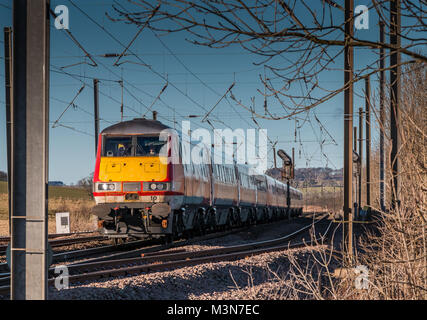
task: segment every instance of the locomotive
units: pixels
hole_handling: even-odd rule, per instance
[[[93,182],[93,195],[96,202],[93,213],[97,216],[99,231],[113,239],[134,238],[154,238],[163,237],[170,241],[177,237],[203,233],[246,224],[252,224],[297,216],[302,213],[302,207],[295,204],[302,200],[302,192],[289,186],[289,191],[291,202],[287,203],[287,185],[264,174],[253,174],[249,165],[238,163],[234,160],[221,164],[214,163],[212,155],[212,146],[190,141],[188,137],[155,120],[141,119],[134,119],[129,121],[121,122],[106,128],[100,133]],[[184,154],[189,153],[188,146],[200,152],[203,162],[184,161]],[[173,153],[177,161],[170,161]]]

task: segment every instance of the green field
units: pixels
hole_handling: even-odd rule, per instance
[[[49,199],[60,198],[76,200],[90,200],[91,196],[89,192],[83,188],[71,187],[49,186],[48,193]],[[0,194],[7,194],[7,182],[0,181]]]

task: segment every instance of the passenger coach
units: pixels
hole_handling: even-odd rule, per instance
[[[211,158],[211,147],[188,141],[182,145],[182,141],[185,137],[158,121],[143,119],[135,119],[116,124],[107,128],[100,133],[93,183],[93,193],[96,203],[94,211],[98,218],[98,225],[101,232],[114,238],[139,237],[137,238],[166,236],[169,240],[179,236],[190,236],[194,233],[203,233],[210,230],[217,230],[245,224],[251,224],[294,216],[301,214],[302,208],[296,204],[302,199],[302,193],[294,188],[290,188],[291,204],[288,208],[286,200],[287,185],[266,175],[252,175],[250,166],[239,164],[214,164]],[[203,159],[201,164],[183,163],[182,156],[188,146],[199,149]],[[178,161],[167,162],[171,158],[173,146],[177,151]]]

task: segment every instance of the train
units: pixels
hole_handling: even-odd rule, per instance
[[[117,241],[122,241],[128,238],[163,238],[170,242],[179,237],[187,237],[212,231],[224,230],[232,227],[259,223],[298,216],[302,213],[301,199],[303,194],[298,190],[284,183],[262,173],[254,174],[251,165],[237,163],[235,159],[218,164],[213,161],[213,146],[192,141],[185,135],[156,120],[137,118],[132,120],[120,122],[104,129],[99,135],[93,183],[93,194],[96,204],[92,212],[97,216],[99,232]],[[194,154],[199,152],[202,160],[197,162],[184,160],[184,154],[190,146]],[[172,153],[175,157],[175,161],[170,161]],[[289,201],[286,200],[289,191]]]

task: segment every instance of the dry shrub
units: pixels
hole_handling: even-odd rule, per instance
[[[48,202],[48,221],[49,233],[56,233],[56,223],[55,214],[61,212],[70,212],[70,231],[72,232],[93,230],[97,228],[95,219],[91,212],[95,204],[94,200],[81,199],[51,198]],[[1,219],[7,221],[1,229],[1,234],[5,235],[8,234],[8,198],[7,194],[0,194],[0,215]]]
[[[70,212],[70,229],[72,232],[79,231],[83,231],[92,230],[95,228],[94,221],[91,211],[95,204],[94,201],[90,200],[77,199],[77,200],[72,199],[60,198],[56,198],[52,199],[49,199],[49,224],[55,224],[55,213],[62,212]]]
[[[402,81],[402,96],[401,119],[399,130],[401,138],[401,149],[399,153],[401,164],[401,182],[400,205],[387,212],[381,212],[378,232],[368,234],[366,240],[362,244],[362,250],[366,251],[360,258],[360,262],[368,266],[371,274],[372,288],[369,293],[369,298],[384,299],[427,299],[427,277],[426,273],[427,263],[426,236],[426,193],[427,189],[426,180],[426,143],[427,89],[427,69],[425,64],[417,64],[405,70]],[[387,190],[392,190],[392,182],[389,178]],[[387,171],[388,177],[391,177],[391,173]],[[388,167],[392,166],[389,159]]]
[[[314,207],[318,210],[316,211],[338,212],[342,211],[343,203],[343,195],[342,188],[336,186],[335,191],[313,192],[304,194],[303,201],[304,211],[311,211],[310,208]]]
[[[4,193],[0,193],[0,218],[3,219],[8,219],[8,195]]]
[[[376,180],[372,180],[373,198],[373,208],[379,212],[376,218],[375,228],[367,228],[357,242],[357,249],[351,266],[341,262],[350,260],[348,256],[338,255],[332,250],[317,250],[308,255],[289,254],[290,267],[286,275],[276,275],[270,285],[270,294],[262,298],[269,299],[282,299],[291,297],[301,299],[423,299],[427,299],[427,278],[426,209],[426,133],[427,101],[427,69],[425,64],[416,64],[402,71],[401,121],[398,129],[401,139],[401,147],[399,154],[401,165],[401,192],[398,196],[401,204],[394,208],[390,202],[390,193],[392,189],[390,151],[390,138],[386,137],[386,148],[388,155],[386,166],[386,187],[388,198],[387,208],[391,208],[385,212],[380,211]],[[353,272],[356,266],[367,267],[369,288],[356,288],[356,282],[360,275]],[[343,265],[347,267],[339,278],[334,273]],[[333,248],[339,248],[340,241],[332,241]],[[389,131],[389,123],[385,123],[386,135]],[[376,175],[378,171],[374,170],[375,166],[371,175]],[[280,291],[275,290],[280,283]]]

